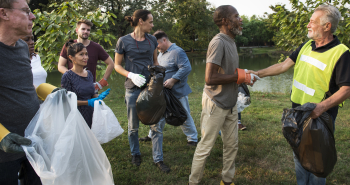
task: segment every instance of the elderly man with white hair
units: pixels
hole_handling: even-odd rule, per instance
[[[350,55],[349,48],[340,42],[334,34],[340,19],[341,15],[338,9],[330,5],[321,5],[315,9],[307,26],[308,32],[308,37],[310,40],[304,43],[297,49],[283,62],[255,72],[249,71],[261,77],[277,75],[287,71],[290,68],[295,65],[291,98],[293,108],[304,104],[308,102],[316,103],[316,107],[310,115],[312,119],[318,118],[322,113],[326,112],[332,117],[333,123],[333,128],[338,111],[338,106],[350,96]],[[295,166],[297,181],[298,185],[324,185],[327,179],[318,177],[303,168],[297,158],[294,157]]]

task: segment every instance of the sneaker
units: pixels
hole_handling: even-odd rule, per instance
[[[221,179],[220,185],[225,185],[225,184]],[[229,185],[235,185],[233,182]]]
[[[248,129],[242,124],[238,124],[239,131],[240,129],[242,131]]]
[[[188,141],[187,144],[187,146],[191,146],[196,147],[198,142]]]
[[[142,159],[141,161],[141,156],[139,155],[133,155],[132,158],[132,162],[131,163],[137,166],[140,166]]]
[[[168,173],[170,172],[170,168],[166,166],[163,162],[164,161],[160,161],[160,162],[154,164],[163,172]]]
[[[137,140],[145,142],[152,141],[152,139],[150,137],[146,136],[147,137],[140,138]]]

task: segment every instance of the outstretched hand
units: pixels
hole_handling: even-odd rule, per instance
[[[260,78],[257,74],[258,74],[258,73],[254,71],[245,69],[246,74],[249,76],[250,76],[250,80],[247,81],[249,82],[244,82],[248,85],[253,86],[256,81],[261,79]]]

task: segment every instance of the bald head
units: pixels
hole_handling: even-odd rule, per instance
[[[223,18],[228,19],[229,19],[230,16],[236,12],[238,11],[232,6],[230,5],[221,5],[223,6],[219,6],[215,11],[213,16],[215,24],[220,28],[222,25],[222,20]]]

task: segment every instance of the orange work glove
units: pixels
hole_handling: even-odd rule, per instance
[[[237,67],[235,73],[239,74],[238,75],[237,85],[238,84],[244,83],[248,85],[253,85],[256,80],[261,79],[259,78],[255,75],[253,73],[253,77],[250,73],[246,73],[246,70],[238,68]]]
[[[95,83],[95,90],[97,91],[101,90],[104,86],[108,86],[108,83],[103,77],[100,81]]]

